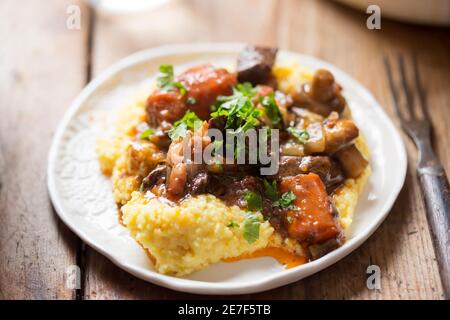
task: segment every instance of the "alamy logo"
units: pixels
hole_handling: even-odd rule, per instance
[[[369,276],[366,281],[366,285],[369,290],[381,290],[381,271],[379,266],[377,265],[369,265],[366,270],[366,272]]]
[[[68,14],[68,16],[66,20],[66,25],[67,29],[72,30],[80,30],[81,26],[81,10],[79,6],[75,5],[69,5],[66,10],[66,14]]]
[[[369,5],[366,10],[366,13],[371,15],[367,18],[366,23],[366,25],[369,30],[373,30],[377,29],[377,30],[381,29],[381,10],[379,6],[377,5]]]

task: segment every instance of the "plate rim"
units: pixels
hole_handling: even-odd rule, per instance
[[[381,217],[370,224],[366,233],[353,237],[346,242],[346,246],[340,247],[321,258],[310,262],[301,266],[289,269],[260,281],[247,282],[243,284],[237,283],[210,282],[174,277],[162,274],[122,261],[90,239],[88,235],[69,221],[57,195],[55,172],[56,161],[61,140],[66,129],[73,117],[86,99],[105,81],[127,68],[144,61],[173,54],[228,52],[237,52],[247,44],[231,42],[202,42],[200,43],[192,43],[172,44],[145,49],[126,56],[103,71],[86,85],[72,102],[59,123],[52,140],[48,155],[47,184],[50,198],[57,214],[67,227],[91,247],[122,269],[143,280],[171,289],[183,292],[218,295],[245,294],[264,291],[285,285],[300,280],[324,269],[344,258],[363,244],[378,228],[388,215],[404,184],[407,171],[407,158],[405,146],[398,129],[372,94],[360,83],[341,69],[323,60],[313,56],[282,49],[280,51],[299,58],[316,62],[345,78],[374,106],[377,114],[381,116],[394,134],[392,138],[398,148],[398,156],[403,160],[398,164],[400,172],[396,184],[392,187],[395,191],[379,210],[383,212]]]

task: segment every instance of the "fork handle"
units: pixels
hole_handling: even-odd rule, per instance
[[[446,299],[450,299],[450,188],[448,180],[443,167],[426,167],[418,169],[419,178],[424,197],[428,221],[439,269],[444,292]]]

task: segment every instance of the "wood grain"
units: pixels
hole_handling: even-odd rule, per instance
[[[84,59],[85,32],[66,30],[66,8],[71,4],[77,4],[79,1],[46,1],[44,6],[42,1],[27,1],[26,5],[18,6],[17,1],[5,0],[0,2],[0,37],[2,41],[0,52],[0,96],[2,96],[0,126],[0,299],[73,299],[75,295],[74,291],[64,287],[64,273],[67,267],[76,263],[75,253],[78,240],[62,223],[54,214],[47,192],[46,174],[48,149],[55,128],[71,101],[84,85],[85,72]]]

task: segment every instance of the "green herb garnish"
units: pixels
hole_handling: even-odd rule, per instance
[[[260,227],[260,223],[259,219],[257,215],[253,213],[248,213],[244,222],[243,231],[243,235],[246,240],[250,244],[258,240],[259,236]]]
[[[305,129],[301,129],[294,127],[289,127],[288,126],[287,131],[301,143],[304,144],[308,141],[310,137],[309,133]]]
[[[174,124],[174,126],[177,126],[182,123],[185,123],[189,129],[194,129],[195,125],[195,123],[200,122],[201,122],[201,119],[192,111],[187,111],[183,117],[179,120],[177,120]]]
[[[231,229],[234,228],[239,228],[239,224],[234,221],[230,221],[228,225],[226,226]]]
[[[181,137],[185,136],[189,128],[190,129],[194,129],[195,125],[195,123],[201,122],[201,119],[192,111],[187,111],[185,115],[179,120],[174,123],[174,128],[171,129],[168,133],[169,137],[173,140],[181,136]]]
[[[266,195],[273,201],[277,201],[278,200],[277,181],[275,180],[272,181],[272,184],[271,184],[266,180],[264,179],[263,181]]]
[[[290,191],[282,194],[281,198],[274,202],[273,205],[273,206],[283,208],[281,209],[297,210],[298,208],[294,205],[291,203],[296,199],[296,195],[291,191]]]
[[[233,90],[233,95],[229,96],[219,96],[215,107],[215,111],[210,115],[214,118],[224,116],[227,118],[225,126],[226,129],[234,129],[235,134],[242,131],[244,132],[259,125],[258,117],[261,115],[261,111],[254,106],[252,99],[255,93],[253,88],[250,83],[243,83],[235,86]]]
[[[141,136],[140,134],[140,139],[148,139],[150,135],[152,135],[154,132],[155,131],[151,128],[147,128],[146,130],[142,131]]]
[[[260,194],[250,191],[246,193],[244,197],[247,204],[248,209],[252,211],[261,211],[262,209],[262,198]]]
[[[274,96],[274,92],[270,94],[261,98],[260,101],[265,110],[265,112],[267,116],[271,121],[273,126],[276,126],[281,122],[281,118],[279,109]]]
[[[168,135],[172,141],[178,138],[179,137],[184,137],[186,134],[188,130],[187,124],[183,123],[175,127],[168,132]]]
[[[174,81],[174,75],[173,66],[169,64],[164,64],[159,66],[159,70],[161,74],[157,79],[158,87],[163,90],[170,91],[176,88],[178,88],[181,95],[182,96],[186,95],[186,89],[182,83],[178,81]]]

